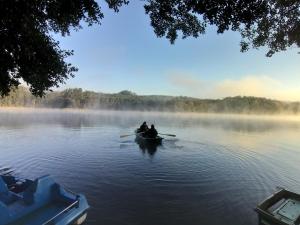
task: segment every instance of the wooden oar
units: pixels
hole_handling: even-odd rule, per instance
[[[167,134],[159,133],[157,134],[164,135],[174,137],[176,137],[176,135],[172,134]]]
[[[126,137],[134,135],[136,135],[136,133],[132,134],[120,135],[120,138]],[[139,134],[144,133],[146,132],[138,132]]]
[[[126,135],[120,135],[120,138],[131,136],[136,134],[128,134]]]

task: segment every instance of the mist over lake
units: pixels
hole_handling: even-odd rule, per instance
[[[283,187],[296,192],[300,190],[300,116],[260,116],[213,114],[169,113],[117,111],[51,110],[30,110],[0,109],[0,145],[1,153],[0,170],[2,174],[10,174],[23,178],[34,178],[50,173],[57,182],[74,191],[85,194],[91,207],[86,224],[124,225],[128,224],[135,225],[141,224],[146,225],[160,224],[167,225],[217,225],[221,224],[240,225],[257,225],[257,216],[253,209],[256,205],[275,191],[277,187]],[[164,136],[163,144],[155,149],[141,148],[135,141],[135,136],[120,138],[121,134],[131,134],[144,120],[155,124],[160,133],[176,134],[175,138]]]

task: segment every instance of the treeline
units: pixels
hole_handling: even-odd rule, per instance
[[[238,113],[273,114],[281,113],[296,114],[300,112],[300,102],[286,102],[254,97],[229,97],[222,99],[210,100],[212,99],[201,99],[186,97],[158,96],[158,95],[145,96],[139,95],[129,91],[122,91],[118,93],[112,94],[99,93],[91,91],[84,91],[80,88],[68,89],[58,92],[48,92],[44,98],[37,98],[31,95],[28,89],[20,87],[12,91],[9,96],[0,98],[0,106],[5,107],[27,107],[50,108],[69,108],[92,109],[123,110],[156,111],[196,112],[215,113]]]

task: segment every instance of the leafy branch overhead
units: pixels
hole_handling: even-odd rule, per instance
[[[72,51],[61,49],[58,42],[52,38],[51,33],[59,33],[64,36],[70,34],[70,29],[80,30],[82,21],[89,25],[100,24],[104,16],[99,3],[93,0],[0,0],[0,95],[7,95],[12,88],[23,82],[29,85],[31,91],[34,95],[41,96],[53,87],[57,87],[75,74],[78,69],[64,60],[71,55]],[[145,0],[145,12],[150,16],[152,28],[158,37],[166,37],[173,43],[180,34],[184,38],[191,36],[196,37],[204,33],[207,25],[216,25],[218,34],[228,30],[240,32],[242,36],[241,50],[245,51],[251,48],[258,48],[264,46],[268,49],[267,56],[272,56],[275,52],[283,51],[290,47],[300,47],[300,0],[256,0],[250,1],[234,0]],[[105,0],[107,6],[116,12],[124,5],[129,4],[128,0]]]
[[[32,93],[38,96],[44,95],[46,91],[53,87],[57,87],[70,77],[78,70],[64,59],[73,54],[73,51],[63,50],[60,48],[59,43],[52,38],[51,33],[59,33],[62,35],[69,35],[71,28],[77,30],[81,28],[80,22],[84,20],[88,25],[99,24],[104,16],[98,3],[92,0],[0,0],[0,95],[6,95],[14,87],[19,85],[22,81],[28,84]],[[117,11],[119,6],[128,2],[121,0],[107,1],[109,7]]]
[[[179,33],[181,33],[183,38],[190,36],[197,37],[205,32],[206,25],[216,25],[218,33],[222,33],[227,30],[231,30],[240,32],[242,36],[241,47],[241,51],[247,51],[250,47],[257,48],[264,46],[268,48],[267,56],[271,56],[276,52],[283,51],[292,46],[300,47],[300,0],[254,0],[250,1],[236,0],[149,0],[145,7],[146,13],[151,17],[151,24],[154,28],[154,30],[158,37],[167,37],[173,44]]]

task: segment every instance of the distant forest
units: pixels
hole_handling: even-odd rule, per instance
[[[7,96],[0,98],[0,107],[25,107],[48,108],[68,108],[91,109],[114,110],[127,110],[150,111],[163,111],[186,112],[217,113],[235,113],[258,114],[276,114],[280,113],[295,114],[300,112],[300,102],[285,102],[263,98],[251,97],[243,97],[239,96],[235,97],[229,97],[222,99],[200,99],[188,97],[180,97],[153,95],[138,95],[132,92],[126,90],[113,94],[100,93],[91,91],[83,91],[81,88],[69,89],[62,91],[49,92],[42,98],[34,97],[26,87],[20,87],[14,90]]]

